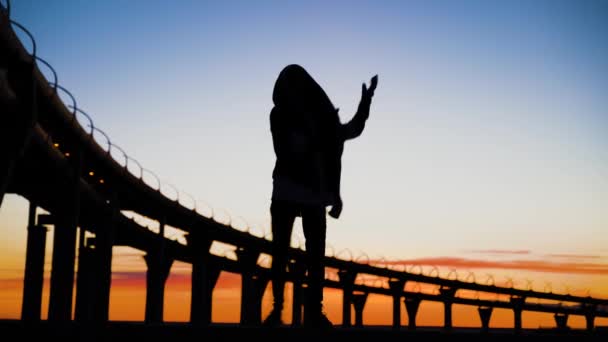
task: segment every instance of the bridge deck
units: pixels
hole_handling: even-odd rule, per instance
[[[44,322],[29,325],[17,320],[0,320],[0,329],[4,336],[19,336],[20,340],[30,341],[42,338],[46,340],[66,342],[71,341],[110,341],[114,342],[125,341],[133,342],[146,340],[178,342],[185,341],[310,341],[318,342],[325,341],[448,341],[456,340],[478,341],[511,341],[516,339],[521,341],[556,340],[597,341],[606,341],[608,337],[608,328],[600,327],[591,334],[581,330],[557,331],[553,329],[525,329],[519,334],[514,333],[512,329],[491,329],[486,334],[475,328],[453,328],[449,333],[438,327],[421,327],[414,331],[406,329],[394,330],[390,327],[378,326],[359,328],[345,328],[339,327],[326,331],[311,331],[301,328],[282,327],[273,329],[257,327],[245,327],[234,324],[214,324],[206,328],[197,328],[184,323],[168,323],[153,326],[142,323],[126,322],[113,322],[103,329],[97,327],[78,325],[72,322],[66,325],[54,325]]]

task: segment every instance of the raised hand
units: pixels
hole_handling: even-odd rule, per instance
[[[373,97],[375,89],[376,89],[378,81],[378,75],[376,75],[371,78],[369,89],[364,82],[362,85],[362,97],[365,97],[371,99],[371,97]]]

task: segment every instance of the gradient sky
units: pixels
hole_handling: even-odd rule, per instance
[[[326,90],[346,122],[355,111],[360,97],[361,84],[377,73],[380,79],[364,135],[347,143],[344,154],[342,183],[344,210],[340,221],[329,218],[328,241],[336,251],[348,247],[356,256],[364,252],[372,259],[389,258],[415,265],[417,260],[461,270],[494,269],[514,275],[523,269],[504,266],[513,262],[528,265],[526,277],[542,282],[553,276],[608,296],[608,72],[608,3],[604,1],[307,1],[303,2],[265,1],[52,1],[12,0],[12,16],[35,35],[38,53],[56,68],[60,83],[75,95],[79,105],[122,148],[163,179],[218,209],[223,209],[255,226],[268,226],[274,156],[268,122],[273,84],[280,70],[287,64],[301,63]],[[0,277],[19,272],[25,243],[25,203],[10,196],[0,211],[0,248],[5,266]],[[475,266],[474,261],[490,259],[498,264]],[[589,273],[576,272],[580,268],[600,269]],[[295,240],[303,236],[298,228]]]

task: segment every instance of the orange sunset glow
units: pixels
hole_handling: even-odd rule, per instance
[[[530,256],[531,251],[475,251],[470,255],[477,256],[483,253],[504,256],[515,256],[513,260],[490,261],[486,258],[470,259],[445,257],[390,261],[385,263],[395,266],[404,265],[406,269],[416,273],[423,269],[425,273],[437,272],[444,276],[455,270],[468,270],[459,275],[461,280],[473,272],[480,279],[474,279],[480,283],[493,282],[500,286],[513,286],[523,288],[530,286],[536,290],[554,290],[559,293],[566,291],[574,295],[608,297],[608,264],[598,263],[594,255],[553,255],[553,261],[527,260],[521,256]],[[120,321],[143,321],[145,308],[146,270],[142,253],[126,248],[115,248],[113,264],[110,310],[110,319]],[[190,313],[191,265],[175,262],[165,285],[164,320],[170,322],[188,322]],[[240,317],[241,277],[237,274],[222,272],[213,295],[213,321],[237,323]],[[7,318],[20,318],[23,286],[23,278],[18,277],[3,280],[0,289],[0,316]],[[390,325],[392,321],[392,297],[370,294],[364,310],[364,323],[371,325]],[[443,322],[443,304],[433,302],[422,302],[417,318],[417,324],[423,326],[441,326]],[[328,288],[324,290],[325,312],[334,323],[342,322],[342,290]],[[480,323],[476,307],[461,305],[453,305],[453,324],[457,327],[478,327]],[[547,313],[525,312],[522,317],[524,328],[552,327],[554,323],[552,315]],[[494,309],[490,323],[491,327],[513,327],[512,310]],[[48,304],[49,274],[47,270],[44,284],[42,316],[46,319]],[[272,306],[270,283],[263,297],[262,314],[267,315]],[[286,304],[284,318],[289,323],[291,319],[291,287],[289,283],[286,288]],[[436,289],[429,285],[408,283],[405,290],[431,292]],[[571,316],[568,322],[572,328],[585,328],[585,317]],[[401,306],[401,323],[406,326],[408,321],[405,307]],[[596,318],[597,326],[608,325],[608,319]],[[517,278],[511,278],[513,269],[518,271]],[[351,307],[351,317],[354,323],[354,311]],[[482,295],[491,298],[495,295]]]

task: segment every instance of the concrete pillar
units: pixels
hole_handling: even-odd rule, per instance
[[[194,230],[186,236],[188,245],[192,258],[192,280],[191,307],[190,320],[192,324],[203,325],[208,325],[212,320],[212,297],[214,288],[221,272],[220,268],[215,265],[211,264],[209,250],[213,240],[207,236],[206,232],[201,230]]]
[[[444,307],[444,327],[447,331],[452,328],[452,309],[453,299],[456,293],[457,288],[441,287],[439,291],[443,301]]]
[[[164,287],[172,265],[174,260],[166,255],[165,250],[166,239],[164,238],[165,224],[165,218],[161,217],[159,221],[159,232],[153,246],[144,257],[147,265],[147,278],[145,320],[146,323],[157,324],[163,322],[164,304]]]
[[[405,280],[401,279],[389,279],[389,287],[391,291],[393,300],[393,304],[392,308],[393,314],[393,328],[399,329],[401,325],[401,315],[400,300],[402,297],[405,284]]]
[[[292,313],[292,326],[300,326],[302,323],[302,314],[304,294],[303,284],[305,280],[306,270],[306,264],[300,261],[291,260],[288,264],[288,270],[293,280],[293,290]]]
[[[48,317],[50,321],[71,321],[72,299],[75,261],[76,229],[75,225],[67,223],[65,219],[62,222],[55,225],[53,243],[53,250],[50,291],[49,312]]]
[[[586,330],[589,332],[593,332],[595,327],[594,323],[596,315],[597,305],[595,304],[584,304],[583,309],[586,322]]]
[[[522,296],[511,296],[510,299],[510,303],[511,303],[513,307],[514,317],[514,329],[516,332],[520,332],[522,328],[522,313],[523,307],[525,303],[526,298]]]
[[[351,307],[353,291],[354,282],[358,273],[348,270],[340,270],[338,273],[340,283],[341,283],[343,291],[343,301],[342,310],[343,316],[342,320],[343,320],[342,326],[347,327],[351,326]]]
[[[95,255],[95,250],[90,241],[84,242],[84,229],[81,228],[78,257],[78,269],[76,285],[76,295],[75,316],[75,320],[84,323],[90,322],[92,320],[94,308],[93,299],[96,294],[96,290],[95,273],[96,273],[94,261]]]
[[[257,273],[257,262],[260,252],[249,249],[240,248],[236,250],[237,259],[241,266],[242,283],[241,312],[240,322],[244,325],[259,325],[261,322],[261,303],[264,291],[270,279]]]
[[[22,313],[21,317],[23,321],[39,321],[41,318],[41,307],[43,283],[46,237],[47,233],[46,227],[40,225],[36,225],[35,218],[36,204],[30,203],[28,219],[28,230],[25,271],[24,276],[24,283],[22,309]]]
[[[418,309],[421,302],[421,298],[417,297],[413,296],[415,297],[406,297],[404,300],[404,305],[405,303],[406,310],[408,317],[408,327],[411,331],[412,330],[416,329],[416,318]]]
[[[586,325],[586,329],[589,333],[590,332],[594,331],[594,326],[595,314],[593,313],[586,313],[585,315]]]
[[[160,246],[151,250],[144,256],[147,266],[146,300],[145,319],[145,323],[157,324],[163,322],[164,302],[164,287],[172,265],[173,259],[165,255],[164,250],[164,238],[160,235]]]
[[[493,310],[493,307],[478,307],[478,311],[480,318],[482,331],[484,332],[488,332],[489,330],[489,324]]]
[[[356,293],[358,294],[353,294],[353,298],[352,298],[355,311],[355,326],[358,327],[362,327],[363,325],[363,314],[364,306],[365,306],[368,295],[368,293]]]
[[[567,324],[569,315],[566,313],[555,313],[554,315],[554,319],[556,323],[556,326],[558,330],[566,330],[568,329],[568,325]]]
[[[161,259],[158,252],[149,252],[144,256],[147,266],[146,299],[145,322],[154,324],[163,322],[164,302],[164,287],[172,265],[173,259],[165,257]]]
[[[69,182],[65,186],[65,191],[56,195],[60,204],[52,212],[55,222],[52,263],[48,320],[55,322],[69,322],[72,317],[72,305],[77,227],[79,221],[80,201],[80,178],[82,158],[81,151],[75,150],[70,158],[72,168]]]
[[[94,246],[94,268],[95,296],[93,296],[93,314],[92,319],[97,322],[104,323],[109,320],[110,291],[111,287],[113,247],[115,238],[115,218],[118,212],[118,208],[116,203],[110,203],[112,212],[107,219],[100,223],[95,232],[95,238],[91,241]]]

